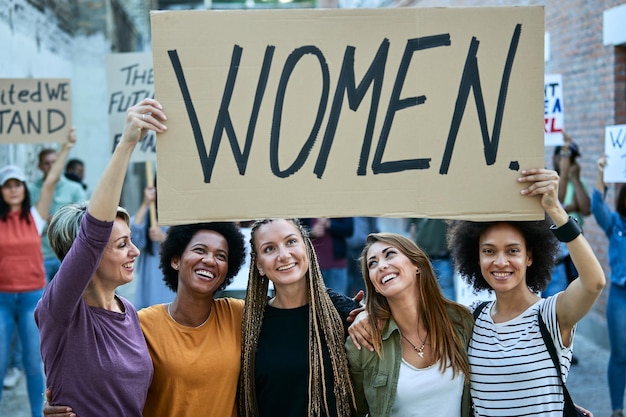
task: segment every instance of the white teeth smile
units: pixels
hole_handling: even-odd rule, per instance
[[[393,279],[397,277],[397,274],[392,274],[385,276],[382,280],[382,284],[384,284]]]
[[[510,276],[512,274],[509,272],[493,272],[493,275],[497,278],[505,278]]]
[[[134,262],[130,262],[132,263],[122,264],[123,268],[128,269],[132,269],[134,265]]]
[[[196,272],[197,274],[210,279],[214,278],[214,274],[209,271],[205,270],[197,270]]]
[[[294,267],[296,264],[294,263],[293,263],[283,266],[277,268],[278,271],[284,271]]]

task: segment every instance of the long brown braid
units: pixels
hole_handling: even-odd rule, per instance
[[[294,223],[299,230],[305,243],[309,260],[309,267],[306,278],[308,284],[309,328],[309,417],[314,417],[335,414],[330,412],[327,400],[327,389],[325,375],[329,370],[324,368],[323,349],[326,344],[330,355],[334,384],[334,393],[336,400],[336,416],[351,416],[356,406],[344,346],[344,333],[342,321],[329,296],[324,285],[316,254],[310,239],[308,233],[297,219],[285,219]],[[249,277],[243,316],[242,345],[242,354],[239,390],[239,416],[257,417],[258,413],[255,386],[255,357],[265,309],[269,282],[267,276],[260,274],[256,266],[256,254],[254,246],[255,231],[261,226],[274,220],[268,219],[254,222],[251,234],[251,257]]]

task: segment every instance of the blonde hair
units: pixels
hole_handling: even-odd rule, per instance
[[[376,352],[382,356],[382,336],[377,324],[379,320],[387,320],[392,316],[387,299],[376,291],[370,279],[367,264],[367,252],[374,243],[381,242],[395,247],[406,256],[420,271],[418,282],[420,297],[418,307],[420,316],[427,331],[435,362],[439,362],[439,369],[443,372],[447,366],[451,366],[455,375],[462,373],[469,379],[469,364],[467,354],[467,342],[471,334],[473,320],[467,308],[457,303],[450,301],[443,297],[431,264],[426,254],[411,240],[401,235],[390,233],[373,233],[368,236],[360,260],[363,278],[366,286],[367,295],[366,306],[372,331],[373,345]]]
[[[62,261],[69,251],[73,243],[77,237],[81,222],[88,208],[88,202],[68,204],[62,207],[52,216],[47,231],[49,242],[51,247],[58,259]],[[127,210],[118,206],[116,217],[124,220],[126,224],[130,226],[130,216]]]
[[[308,288],[309,320],[309,416],[332,415],[327,399],[326,373],[333,372],[334,392],[336,403],[336,415],[341,416],[351,415],[356,407],[344,345],[345,338],[343,323],[326,290],[322,277],[314,248],[307,233],[297,219],[284,219],[293,223],[300,232],[305,243],[309,260],[309,267],[306,277]],[[263,220],[253,223],[251,237],[251,263],[243,317],[242,354],[239,390],[239,416],[258,416],[255,382],[255,354],[257,349],[267,298],[269,280],[266,275],[261,276],[256,265],[256,254],[254,246],[254,236],[259,227],[274,220]],[[323,351],[326,346],[328,350],[332,366],[331,370],[324,368]]]

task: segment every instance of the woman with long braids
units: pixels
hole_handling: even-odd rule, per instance
[[[259,416],[301,417],[306,416],[329,416],[343,417],[353,415],[354,397],[344,347],[346,332],[344,324],[349,313],[357,306],[351,299],[335,294],[332,299],[324,285],[314,249],[307,233],[296,219],[259,220],[252,225],[251,244],[251,264],[243,320],[242,365],[240,380],[240,417]],[[268,300],[268,281],[274,284],[275,295]]]

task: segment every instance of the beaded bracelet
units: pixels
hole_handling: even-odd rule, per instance
[[[573,240],[582,233],[582,230],[575,219],[571,216],[569,216],[568,222],[558,228],[556,225],[551,225],[550,229],[558,240],[562,242],[567,243]]]

